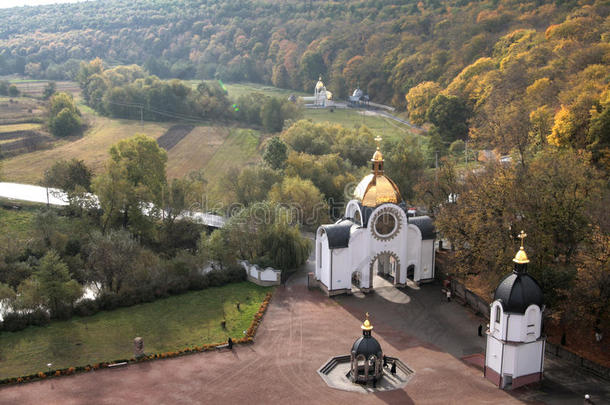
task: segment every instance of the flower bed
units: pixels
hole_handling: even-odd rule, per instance
[[[214,350],[218,346],[226,344],[226,342],[220,343],[204,344],[200,346],[188,347],[174,351],[160,353],[148,354],[139,358],[120,359],[108,362],[104,362],[60,369],[46,371],[18,377],[7,378],[0,380],[0,385],[17,384],[40,380],[50,377],[57,377],[71,375],[77,373],[94,371],[100,369],[107,368],[113,364],[122,363],[135,363],[159,359],[171,358],[185,355],[195,353],[210,351]],[[272,293],[267,293],[258,311],[254,316],[250,326],[247,330],[245,336],[232,342],[235,344],[245,344],[253,342],[257,329],[260,324],[272,297]]]

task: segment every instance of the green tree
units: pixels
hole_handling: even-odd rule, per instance
[[[387,175],[395,181],[401,192],[403,198],[407,201],[414,197],[414,193],[413,188],[421,176],[424,168],[424,159],[422,154],[414,137],[404,138],[396,143],[390,142],[385,145],[383,150],[388,151],[384,155],[385,162],[384,169]]]
[[[263,156],[263,160],[274,170],[282,169],[284,167],[287,156],[287,145],[277,136],[273,136],[268,143]]]
[[[39,267],[32,279],[28,282],[22,283],[19,288],[19,292],[28,298],[30,308],[39,300],[41,304],[49,309],[52,317],[57,317],[63,313],[64,308],[72,306],[76,300],[82,296],[82,286],[75,280],[71,278],[67,265],[62,261],[57,252],[50,250],[44,255],[40,261]]]
[[[266,131],[273,133],[282,131],[284,120],[282,114],[282,104],[277,98],[271,97],[266,100],[261,108],[261,120],[262,124]]]
[[[73,158],[69,161],[63,159],[55,162],[50,168],[45,171],[43,182],[47,187],[55,187],[67,192],[75,192],[79,187],[87,191],[91,191],[91,186],[92,172],[90,168],[86,166],[84,161]]]
[[[149,236],[152,228],[151,217],[158,213],[163,201],[163,191],[167,188],[165,173],[167,158],[166,152],[160,148],[155,140],[144,135],[138,135],[122,140],[110,148],[110,159],[107,163],[105,172],[94,181],[93,189],[98,196],[103,213],[103,230],[120,221],[123,227],[130,227],[141,236]],[[142,211],[142,207],[148,203],[154,204],[147,211],[146,216]]]
[[[442,138],[447,142],[452,142],[457,139],[467,139],[468,133],[468,126],[467,121],[470,115],[468,108],[464,102],[457,97],[453,96],[447,96],[443,94],[438,94],[431,102],[426,114],[426,119],[437,127]]]
[[[88,281],[99,282],[104,291],[117,293],[131,281],[136,282],[132,276],[136,269],[141,249],[138,243],[129,232],[122,230],[112,230],[105,235],[99,232],[94,232],[86,248],[88,254],[86,264]]]
[[[44,87],[42,96],[44,100],[47,100],[53,96],[56,92],[56,83],[52,81],[51,81]]]
[[[328,207],[323,195],[311,180],[306,179],[304,180],[298,177],[285,177],[282,182],[273,186],[269,193],[268,197],[271,202],[287,206],[291,212],[293,223],[297,223],[303,225],[309,229],[314,229],[321,224],[329,222]]]
[[[18,89],[16,85],[12,84],[8,86],[8,95],[12,97],[16,97],[20,95],[20,91]]]
[[[82,128],[82,121],[80,117],[80,112],[77,108],[71,95],[66,93],[61,92],[51,96],[49,111],[49,127],[53,135],[60,137],[74,135],[80,132]]]

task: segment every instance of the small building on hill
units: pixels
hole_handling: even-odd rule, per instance
[[[334,106],[334,102],[332,100],[332,94],[326,87],[322,81],[322,77],[320,76],[318,81],[315,86],[314,91],[313,97],[302,97],[302,99],[305,103],[305,106],[311,108],[322,108],[327,107]]]

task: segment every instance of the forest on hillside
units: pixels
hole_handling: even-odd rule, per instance
[[[136,63],[160,78],[207,79],[269,83],[279,87],[310,91],[320,74],[336,98],[343,99],[358,85],[375,101],[389,103],[403,109],[408,106],[412,121],[435,120],[424,115],[432,99],[440,93],[453,99],[437,107],[436,121],[450,119],[448,125],[463,129],[449,134],[441,128],[439,136],[445,143],[471,135],[482,148],[499,148],[504,154],[516,146],[522,160],[527,144],[544,142],[557,123],[551,142],[579,147],[593,145],[595,158],[604,160],[607,140],[596,133],[588,135],[595,114],[604,114],[608,101],[610,42],[609,3],[602,0],[559,1],[469,0],[378,1],[229,1],[113,0],[0,10],[0,74],[24,74],[35,78],[76,79],[81,62],[101,57],[108,66]],[[404,97],[414,90],[414,101]]]

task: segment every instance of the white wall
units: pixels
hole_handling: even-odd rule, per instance
[[[429,279],[434,278],[434,253],[435,255],[434,246],[434,238],[429,240],[423,240],[421,244],[421,264],[420,279]]]
[[[522,329],[524,324],[523,315],[511,313],[507,315],[508,329],[506,340],[513,342],[518,342],[522,341]]]
[[[270,268],[263,269],[265,270],[260,271],[260,279],[263,281],[276,281],[278,280],[278,276],[280,272],[274,269]]]
[[[488,335],[487,337],[486,360],[486,366],[492,369],[500,375],[500,371],[502,352],[502,345],[499,341]]]
[[[538,372],[542,372],[542,359],[543,341],[533,342],[534,343],[524,344],[516,347],[516,364],[514,377],[527,375]]]

